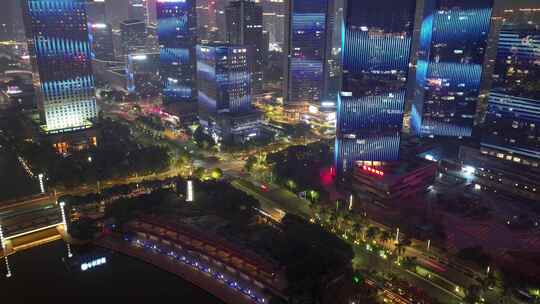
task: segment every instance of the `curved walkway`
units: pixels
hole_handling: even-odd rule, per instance
[[[169,272],[175,274],[210,293],[226,303],[231,304],[263,304],[267,302],[267,299],[261,296],[257,296],[250,289],[243,287],[233,279],[228,278],[219,272],[211,269],[199,262],[176,253],[172,251],[166,252],[152,244],[148,243],[138,242],[139,246],[135,246],[131,243],[108,236],[95,241],[95,244],[127,255],[147,262],[159,268]]]

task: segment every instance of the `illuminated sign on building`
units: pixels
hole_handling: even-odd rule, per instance
[[[105,257],[101,257],[91,261],[87,262],[81,264],[80,268],[82,271],[86,271],[99,266],[107,263],[107,259]]]

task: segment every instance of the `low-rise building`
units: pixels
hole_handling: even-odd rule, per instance
[[[381,163],[373,166],[365,164],[357,165],[351,177],[352,183],[352,188],[362,196],[367,196],[376,201],[384,203],[396,203],[401,200],[413,198],[425,192],[434,183],[438,168],[437,163],[418,158],[410,160],[403,160],[399,162],[387,163]]]
[[[528,165],[518,162],[512,157],[508,158],[490,154],[488,151],[474,147],[462,146],[460,149],[459,160],[474,176],[474,181],[478,186],[478,188],[506,194],[528,200],[540,202],[540,168]]]

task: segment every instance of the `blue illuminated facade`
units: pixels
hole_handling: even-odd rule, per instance
[[[243,46],[233,46],[225,44],[211,44],[207,45],[197,45],[197,52],[198,99],[200,114],[202,119],[211,115],[222,113],[239,113],[251,111],[251,78],[250,65],[248,53],[248,48]]]
[[[368,1],[351,0],[347,2],[344,26],[342,31],[343,37],[343,69],[342,90],[337,103],[337,131],[335,152],[337,173],[347,173],[357,162],[372,165],[399,160],[399,154],[407,83],[411,52],[411,46],[416,6],[416,0],[404,0],[397,2],[392,0]]]
[[[510,24],[502,26],[499,36],[499,42],[492,88],[490,94],[481,144],[483,152],[503,159],[527,165],[538,166],[540,159],[540,92],[539,88],[540,70],[540,29],[531,24],[523,25],[515,25]]]
[[[227,29],[227,41],[232,44],[250,46],[250,51],[254,54],[250,54],[252,66],[252,87],[254,94],[261,94],[263,91],[263,73],[266,60],[265,55],[265,49],[269,47],[264,45],[263,28],[263,13],[261,4],[248,0],[238,0],[230,2],[226,9]]]
[[[328,48],[328,24],[329,20],[328,16],[329,8],[333,0],[291,0],[289,3],[289,12],[287,29],[288,33],[286,44],[288,55],[286,70],[287,70],[284,91],[286,95],[285,102],[288,107],[300,109],[305,108],[310,104],[316,104],[321,102],[324,94],[325,83],[326,63]]]
[[[253,110],[251,103],[252,95],[251,57],[249,47],[215,43],[217,44],[197,45],[197,52],[198,101],[199,105],[199,120],[206,133],[210,134],[217,142],[224,141],[228,142],[232,141],[243,142],[259,135],[261,114]]]
[[[427,0],[421,28],[419,54],[416,79],[417,83],[416,94],[411,114],[411,124],[414,131],[418,136],[434,136],[467,137],[471,135],[474,122],[482,77],[482,66],[484,62],[491,19],[493,0]]]
[[[197,41],[196,28],[196,19],[195,0],[157,0],[157,15],[158,25],[157,30],[160,49],[160,72],[162,80],[163,92],[163,102],[166,107],[170,107],[184,113],[177,113],[181,115],[191,115],[196,114],[197,93],[196,88],[196,45]],[[185,113],[187,108],[190,113]],[[187,104],[190,107],[182,107]]]
[[[84,0],[24,0],[23,5],[26,31],[34,63],[39,75],[39,106],[43,113],[45,121],[44,130],[49,133],[59,133],[90,128],[98,112],[95,97],[95,83],[91,65],[91,47],[89,39],[88,24]]]

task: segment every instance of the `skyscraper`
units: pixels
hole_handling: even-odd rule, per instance
[[[92,1],[86,3],[87,11],[87,16],[89,27],[90,40],[92,47],[93,58],[101,60],[114,60],[114,51],[112,27],[107,21],[106,14],[106,1]]]
[[[92,127],[92,120],[96,118],[98,113],[94,91],[95,86],[91,63],[91,48],[89,40],[85,0],[24,0],[23,2],[26,32],[29,40],[34,42],[30,44],[31,53],[39,75],[39,96],[38,103],[44,114],[45,122],[44,130],[48,133],[56,133],[84,129]]]
[[[215,26],[215,0],[198,0],[196,8],[197,16],[197,28],[198,36],[199,40],[210,40],[210,32]]]
[[[101,60],[111,61],[115,59],[113,39],[112,26],[106,23],[89,23],[90,42],[91,42],[93,58]]]
[[[310,104],[318,104],[322,101],[325,94],[327,76],[327,65],[329,29],[329,8],[333,7],[334,0],[290,0],[286,20],[286,39],[285,46],[286,60],[284,90],[286,111],[295,119],[299,119],[301,113],[306,112]]]
[[[466,137],[471,135],[475,118],[477,103],[479,98],[482,75],[482,67],[485,57],[493,4],[493,0],[425,0],[425,11],[420,34],[419,56],[417,66],[417,91],[411,114],[411,122],[414,132],[419,136],[441,136]]]
[[[226,9],[227,27],[227,35],[229,43],[238,45],[249,46],[251,67],[252,71],[252,87],[254,95],[262,93],[263,83],[263,75],[265,62],[264,53],[263,21],[261,5],[250,0],[239,0],[230,2]]]
[[[285,39],[285,14],[286,4],[284,0],[262,0],[263,12],[263,17],[264,29],[269,32],[269,36],[270,44],[276,46],[283,46]]]
[[[121,22],[120,24],[121,40],[122,52],[124,56],[144,50],[146,46],[147,34],[147,27],[145,22],[141,20],[135,19],[129,19]]]
[[[251,68],[249,52],[249,47],[217,43],[197,46],[197,59],[199,114],[201,125],[218,141],[230,141],[234,137],[240,139],[256,135],[260,115],[253,110],[251,104]]]
[[[163,102],[168,111],[185,118],[186,122],[195,118],[197,113],[196,66],[197,23],[196,18],[195,0],[158,0],[157,4],[158,34],[158,39],[160,47],[160,74],[162,79],[163,91]]]
[[[343,71],[342,92],[338,98],[337,113],[336,166],[339,173],[348,172],[357,161],[372,166],[385,162],[398,160],[410,58],[416,6],[416,0],[402,0],[398,2],[391,0],[372,1],[368,0],[348,0],[346,7],[344,26]]]
[[[146,98],[158,96],[161,90],[159,74],[159,62],[160,54],[157,52],[143,52],[145,53],[131,54],[128,57],[126,69],[127,81],[127,89],[129,93],[135,93],[139,96]]]
[[[15,38],[15,29],[14,25],[15,21],[14,11],[15,11],[14,7],[16,4],[14,0],[7,0],[2,10],[0,10],[0,40],[10,40]]]
[[[91,1],[86,1],[86,5],[87,17],[89,23],[91,24],[98,23],[103,24],[107,23],[106,11],[107,7],[107,2],[104,0],[89,0]]]
[[[223,42],[227,42],[227,26],[226,13],[225,11],[227,3],[228,5],[228,0],[216,0],[215,3],[215,10],[216,26],[217,28],[214,34],[215,38],[214,40]]]
[[[516,24],[510,23],[503,25],[499,33],[499,41],[492,87],[489,96],[485,122],[481,144],[482,153],[491,155],[498,158],[519,163],[538,167],[540,159],[540,25],[529,22]]]
[[[133,19],[143,21],[147,26],[149,23],[149,19],[148,4],[147,0],[129,0],[128,13],[129,19]]]

